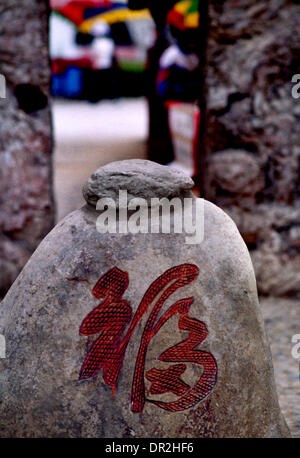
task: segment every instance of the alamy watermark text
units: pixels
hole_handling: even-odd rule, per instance
[[[150,202],[143,198],[133,198],[128,201],[128,195],[126,190],[119,190],[119,195],[117,201],[109,197],[99,199],[96,208],[101,213],[97,219],[96,228],[99,233],[111,233],[128,234],[149,233],[156,234],[185,233],[185,243],[190,244],[198,244],[202,242],[204,237],[204,199],[184,198],[175,197],[171,199],[165,198],[151,198]]]

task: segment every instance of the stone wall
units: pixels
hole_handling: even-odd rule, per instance
[[[258,286],[261,293],[279,295],[292,294],[300,291],[300,141],[300,99],[292,99],[292,75],[300,72],[299,62],[300,48],[300,1],[276,0],[211,0],[210,10],[211,24],[208,51],[208,84],[209,90],[208,107],[210,152],[211,191],[209,198],[218,204],[234,219],[250,249],[257,276]]]
[[[0,8],[0,47],[1,51],[0,72],[6,79],[6,99],[0,99],[0,296],[8,289],[29,257],[43,237],[47,234],[53,225],[54,213],[51,179],[51,124],[50,109],[48,100],[49,94],[50,68],[48,49],[48,7],[46,1],[32,0],[2,0]]]

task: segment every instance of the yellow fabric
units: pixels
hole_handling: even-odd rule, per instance
[[[184,23],[187,28],[194,28],[198,27],[199,23],[199,13],[195,12],[187,15],[184,20]]]
[[[148,9],[137,11],[132,11],[128,9],[121,8],[115,10],[109,11],[105,13],[100,14],[86,20],[78,27],[79,31],[85,33],[89,33],[90,29],[99,21],[103,21],[109,24],[112,24],[117,22],[121,22],[135,20],[146,19],[150,19],[151,17],[150,13]]]
[[[179,2],[175,4],[174,9],[176,11],[182,14],[183,14],[188,10],[191,5],[191,1],[189,0],[185,0],[180,2]]]
[[[186,29],[187,28],[197,28],[199,25],[199,12],[195,11],[189,11],[193,5],[193,2],[190,0],[184,0],[179,2],[174,5],[173,10],[177,13],[181,14],[183,17],[183,23]]]

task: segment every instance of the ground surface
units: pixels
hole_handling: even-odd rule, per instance
[[[296,334],[300,334],[300,300],[276,298],[261,298],[260,302],[265,321],[273,358],[275,377],[280,404],[285,417],[293,436],[300,437],[300,362],[294,359],[291,354],[292,347],[296,344],[291,342],[292,336]]]
[[[138,158],[144,158],[146,154],[146,145],[148,122],[146,101],[142,98],[137,99],[123,99],[115,101],[105,101],[95,104],[73,101],[59,101],[54,103],[53,110],[53,120],[55,140],[54,175],[55,194],[57,209],[57,221],[70,212],[78,208],[84,204],[81,192],[82,185],[89,177],[91,173],[108,162],[125,159]]]
[[[54,104],[54,122],[56,142],[56,147],[54,169],[56,199],[58,210],[57,219],[59,220],[69,212],[79,207],[84,203],[81,194],[81,187],[84,182],[95,169],[110,161],[131,158],[144,158],[146,153],[147,119],[147,108],[144,99],[122,100],[115,102],[104,102],[94,105],[83,102],[65,102],[61,101]],[[273,357],[276,383],[281,407],[293,435],[300,437],[300,395],[299,364],[291,355],[292,344],[291,340],[293,335],[300,334],[300,299],[287,299],[269,298],[260,300],[269,338]]]

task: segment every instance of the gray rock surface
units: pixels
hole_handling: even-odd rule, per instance
[[[176,197],[184,194],[194,186],[192,179],[179,171],[166,166],[162,166],[151,161],[139,159],[131,159],[133,160],[119,161],[112,162],[100,168],[94,172],[85,184],[83,188],[83,194],[87,203],[95,207],[97,202],[101,198],[110,197],[116,200],[118,205],[119,190],[127,190],[128,200],[135,196],[142,197],[149,203],[152,197]]]
[[[203,242],[197,245],[185,244],[185,234],[99,234],[96,230],[97,210],[88,205],[70,214],[47,235],[14,283],[0,307],[0,333],[6,337],[8,358],[0,360],[0,437],[282,437],[290,435],[278,404],[271,357],[258,302],[255,278],[248,251],[234,223],[222,210],[205,200],[204,207],[205,234]],[[148,171],[155,178],[158,168],[147,163]],[[136,177],[137,193],[140,189],[141,175]],[[114,191],[119,179],[112,176]],[[118,334],[124,346],[114,340]],[[148,306],[142,312],[140,303]],[[158,316],[152,315],[162,306]],[[124,345],[125,335],[130,337]]]
[[[300,250],[286,234],[290,231],[295,232],[299,225],[299,217],[292,220],[289,216],[299,207],[300,196],[299,179],[300,132],[299,113],[299,100],[292,97],[292,76],[299,73],[300,35],[300,5],[298,1],[284,0],[231,0],[224,2],[212,0],[210,4],[211,27],[208,48],[208,139],[212,156],[211,174],[213,184],[209,198],[232,216],[252,252],[260,291],[269,294],[276,294],[300,292],[299,272]],[[269,248],[269,253],[278,265],[289,264],[290,274],[294,279],[288,289],[284,269],[280,268],[276,274],[276,291],[271,281],[260,281],[264,264],[265,244],[272,245],[274,231],[282,247],[277,252]],[[237,161],[236,153],[242,150],[260,170],[260,175],[246,185],[248,198],[243,190],[236,189],[236,175],[229,172]],[[272,214],[276,206],[282,215],[281,206],[288,208],[282,230],[273,222]],[[225,164],[219,152],[227,150],[228,160]],[[227,179],[226,184],[218,177],[223,166],[222,177]],[[249,178],[255,169],[249,166]],[[251,224],[243,224],[244,220],[251,220]],[[248,232],[252,232],[251,241]]]
[[[223,206],[230,204],[238,204],[244,207],[253,207],[254,200],[257,193],[262,190],[264,183],[262,174],[259,166],[253,155],[249,154],[242,150],[228,149],[230,150],[220,151],[212,156],[210,162],[210,171],[213,177],[212,184],[215,188],[215,192],[219,194],[214,197]]]
[[[48,50],[48,29],[47,2],[35,0],[2,0],[0,10],[0,47],[1,51],[0,72],[6,78],[6,99],[0,99],[0,296],[6,292],[38,244],[54,225],[54,207],[52,195],[51,134],[51,120],[49,103],[50,65]]]
[[[247,209],[232,205],[227,207],[227,212],[234,220],[238,226],[241,233],[251,249],[250,253],[254,267],[259,291],[264,295],[284,296],[291,295],[299,296],[300,282],[300,259],[299,255],[300,247],[300,235],[299,231],[300,211],[300,202],[290,205],[279,204],[275,203],[262,203],[251,209]]]

